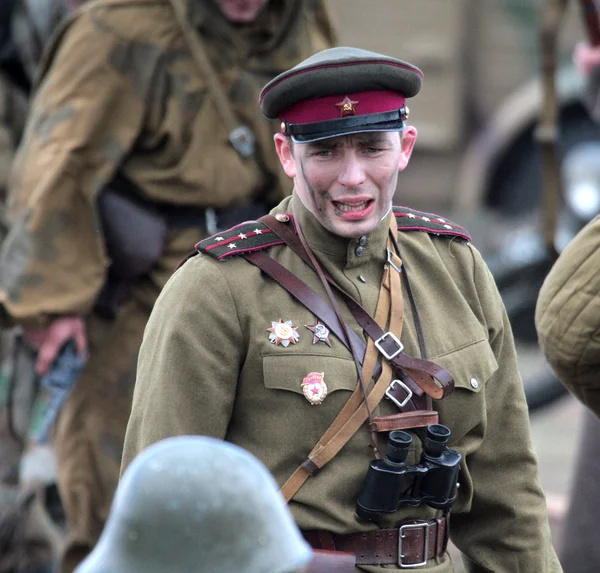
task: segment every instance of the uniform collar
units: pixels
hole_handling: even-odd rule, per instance
[[[373,232],[359,238],[351,239],[343,238],[330,232],[323,227],[314,216],[304,205],[294,191],[290,202],[289,207],[302,229],[311,248],[317,253],[321,253],[343,264],[347,268],[358,267],[375,259],[385,260],[388,234],[390,219],[393,215],[391,209]]]

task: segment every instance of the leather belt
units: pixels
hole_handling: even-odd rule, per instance
[[[307,542],[315,549],[321,549],[331,551],[338,551],[356,554],[356,565],[396,565],[401,568],[425,566],[430,559],[441,557],[446,552],[449,528],[449,515],[428,521],[416,521],[406,522],[393,529],[383,529],[345,535],[316,530],[303,530],[302,533]]]

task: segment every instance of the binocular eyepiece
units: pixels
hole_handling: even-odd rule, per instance
[[[407,432],[398,430],[390,432],[385,459],[371,461],[364,485],[359,495],[355,512],[359,518],[366,520],[374,520],[385,514],[395,512],[401,506],[416,506],[424,504],[437,509],[449,509],[456,499],[457,493],[457,484],[461,455],[447,446],[451,432],[445,425],[433,424],[427,427],[423,443],[423,449],[419,463],[411,466],[406,461],[413,437]]]

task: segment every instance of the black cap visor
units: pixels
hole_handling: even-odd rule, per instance
[[[402,131],[405,127],[404,116],[402,110],[393,111],[359,116],[350,116],[342,118],[304,124],[287,124],[285,134],[290,136],[295,143],[307,143],[340,136],[366,132]]]

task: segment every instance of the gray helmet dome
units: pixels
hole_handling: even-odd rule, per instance
[[[299,532],[273,478],[261,462],[240,447],[211,438],[196,436],[182,436],[164,440],[151,446],[140,454],[126,470],[119,485],[107,523],[96,548],[74,573],[289,573],[301,570],[311,559],[312,551]]]

